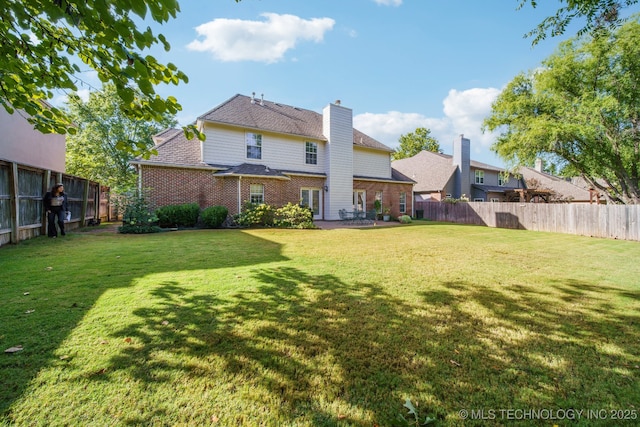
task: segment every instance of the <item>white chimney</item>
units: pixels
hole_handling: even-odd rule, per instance
[[[535,163],[535,170],[541,173],[543,172],[544,167],[544,163],[542,159],[540,158],[536,158]]]

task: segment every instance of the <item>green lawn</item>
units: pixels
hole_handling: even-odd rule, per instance
[[[611,415],[640,416],[640,243],[555,234],[422,222],[413,225],[389,228],[321,230],[208,230],[136,235],[74,233],[59,239],[40,238],[0,249],[0,349],[23,345],[23,351],[0,355],[0,424],[33,425],[143,425],[392,426],[407,410],[402,406],[409,398],[422,416],[438,418],[438,425],[575,425],[566,420],[510,420],[527,414],[522,410],[596,410],[580,419],[581,425],[612,425]],[[461,419],[460,410],[468,411],[469,419]],[[595,414],[609,419],[596,421]]]

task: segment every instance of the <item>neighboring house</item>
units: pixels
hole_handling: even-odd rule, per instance
[[[540,202],[560,202],[583,203],[599,203],[599,197],[598,192],[579,186],[566,179],[548,174],[543,171],[542,161],[538,160],[535,168],[521,167],[518,171],[524,181],[526,189],[522,190],[516,191],[513,197],[513,201]]]
[[[28,114],[20,110],[15,110],[13,114],[9,114],[4,108],[0,106],[0,142],[0,159],[32,167],[54,171],[61,173],[65,172],[65,163],[66,141],[64,135],[54,134],[44,134],[35,129],[27,120]]]
[[[413,206],[411,195],[414,182],[391,168],[390,154],[393,150],[352,127],[352,110],[340,105],[340,100],[323,108],[322,114],[313,111],[241,95],[236,95],[198,118],[197,127],[207,136],[205,141],[187,140],[182,131],[168,130],[155,136],[157,154],[147,160],[137,159],[133,163],[138,168],[140,188],[147,189],[150,202],[157,206],[196,202],[203,208],[216,205],[226,205],[231,215],[240,212],[246,202],[263,203],[281,206],[289,202],[308,206],[313,210],[314,219],[335,220],[340,219],[339,211],[372,211],[375,199],[381,199],[383,207],[391,208],[391,215],[412,214]]]
[[[498,202],[507,201],[508,192],[513,189],[522,187],[522,182],[511,175],[508,180],[504,179],[504,170],[500,168],[479,162],[470,160],[470,140],[461,135],[459,139],[454,141],[453,155],[448,155],[426,151],[423,151],[412,157],[393,161],[392,166],[395,170],[416,181],[414,188],[415,202],[428,201],[441,201],[447,198],[467,198],[471,201],[489,201]]]

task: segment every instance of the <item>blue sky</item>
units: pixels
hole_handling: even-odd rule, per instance
[[[353,110],[355,127],[393,148],[397,147],[399,136],[426,126],[438,140],[445,153],[451,154],[452,140],[462,134],[471,139],[472,159],[499,166],[504,165],[489,149],[495,135],[481,133],[481,121],[489,114],[491,103],[506,84],[518,73],[536,68],[565,39],[574,34],[581,22],[571,26],[564,37],[547,39],[534,47],[523,36],[545,17],[553,14],[560,4],[556,1],[542,1],[536,10],[528,6],[516,11],[519,0],[245,0],[238,3],[232,0],[188,0],[180,2],[181,12],[175,20],[151,27],[166,36],[173,48],[168,53],[159,49],[152,52],[161,62],[172,62],[189,76],[189,83],[176,86],[159,86],[158,91],[162,96],[174,95],[184,108],[177,118],[184,125],[236,94],[263,96],[268,100],[321,112],[323,107],[337,99]]]

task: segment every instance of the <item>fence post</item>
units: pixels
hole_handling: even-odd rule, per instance
[[[43,199],[44,201],[44,196],[49,190],[49,184],[51,177],[51,170],[45,170],[43,178],[42,191]],[[44,203],[43,205],[43,210],[41,214],[42,218],[41,235],[47,235],[48,217],[44,208]]]
[[[89,180],[85,178],[84,182],[83,197],[83,201],[81,211],[81,221],[80,226],[83,227],[86,225],[86,215],[88,202],[89,188]]]
[[[9,188],[11,203],[10,209],[11,211],[11,243],[15,244],[19,242],[19,199],[18,176],[18,166],[16,162],[11,162],[11,170],[9,176]]]

